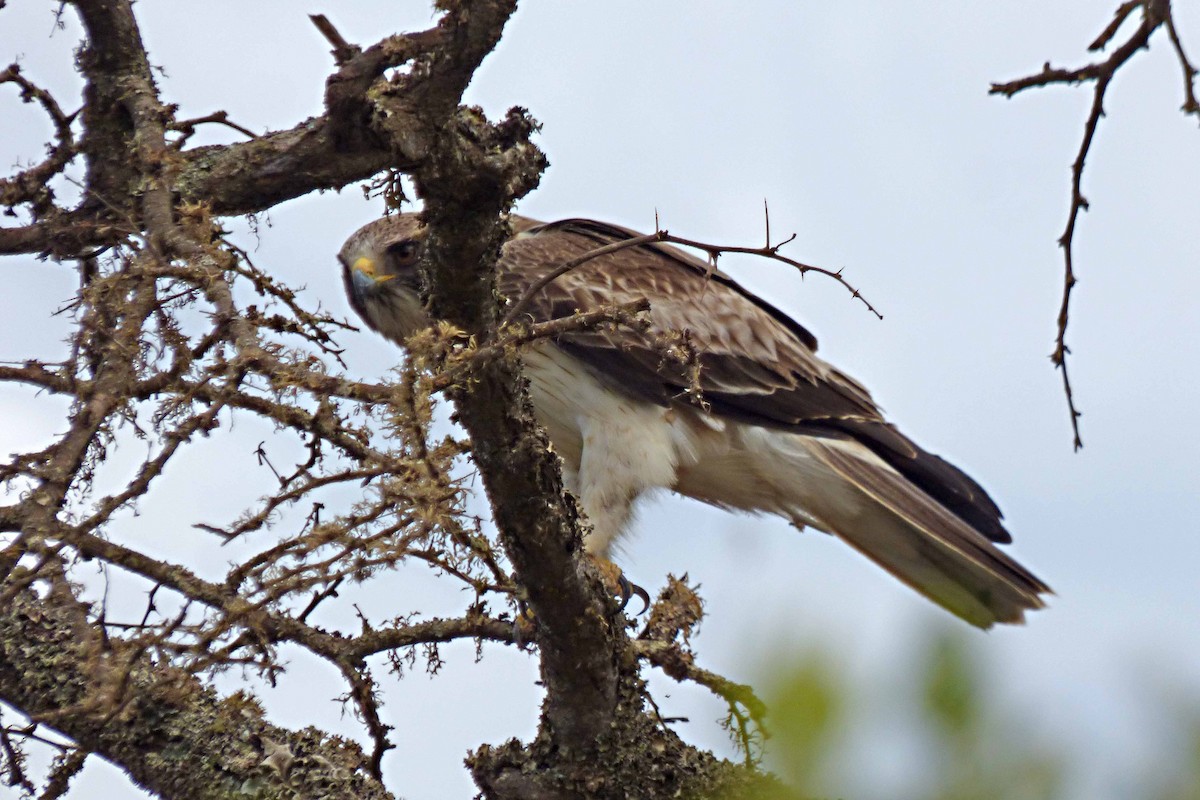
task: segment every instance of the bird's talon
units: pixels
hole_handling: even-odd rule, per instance
[[[642,600],[643,604],[643,608],[634,615],[639,616],[645,613],[648,609],[650,605],[650,597],[646,590],[639,586],[630,582],[622,573],[618,578],[621,602],[619,610],[624,611],[631,597],[635,596]]]

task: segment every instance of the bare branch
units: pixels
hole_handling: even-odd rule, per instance
[[[333,53],[336,65],[341,66],[361,52],[361,48],[346,41],[324,14],[314,14],[309,16],[314,25],[333,47]]]
[[[1088,50],[1093,52],[1102,51],[1116,34],[1120,27],[1132,12],[1144,4],[1140,0],[1128,0],[1118,7],[1111,22],[1092,43],[1088,46]]]
[[[312,20],[333,47],[336,65],[325,86],[325,115],[260,137],[219,112],[184,121],[160,95],[130,0],[73,0],[87,34],[77,63],[85,83],[84,107],[76,119],[12,68],[0,75],[42,106],[58,130],[51,160],[5,183],[29,224],[0,230],[0,250],[80,260],[81,287],[65,312],[73,327],[65,360],[0,364],[0,380],[67,396],[71,404],[52,443],[0,466],[12,503],[0,508],[0,698],[80,744],[63,750],[45,793],[56,797],[91,751],[118,764],[159,795],[207,798],[249,787],[320,787],[322,796],[386,797],[379,778],[393,723],[368,660],[382,654],[394,668],[423,657],[430,672],[441,666],[438,644],[462,639],[538,647],[547,699],[537,742],[505,751],[522,763],[475,754],[482,790],[496,796],[530,765],[560,790],[610,752],[621,771],[598,776],[609,795],[659,762],[672,765],[656,779],[666,796],[699,795],[721,783],[729,766],[683,743],[647,710],[638,657],[614,603],[581,548],[581,519],[524,396],[520,348],[555,336],[617,325],[646,330],[644,299],[534,325],[503,325],[493,291],[495,262],[512,202],[535,187],[547,162],[531,140],[538,124],[521,108],[494,123],[461,102],[464,90],[516,11],[513,0],[443,0],[435,27],[357,47],[320,14]],[[429,218],[430,309],[448,323],[413,339],[412,358],[392,377],[369,383],[348,378],[335,335],[348,327],[266,272],[224,237],[220,215],[262,211],[285,199],[377,176],[392,188],[402,171],[412,177]],[[127,537],[122,509],[134,510],[194,442],[248,419],[269,423],[300,455],[266,439],[258,467],[249,446],[235,468],[274,485],[230,522],[179,518],[238,546],[226,576],[213,581],[192,561],[153,556]],[[244,668],[273,683],[282,673],[282,643],[298,646],[335,669],[373,752],[269,726],[249,693],[218,701],[200,681],[221,670]],[[360,612],[356,630],[317,627],[321,612],[352,609],[358,584],[401,569],[431,569],[462,591],[462,610],[436,620],[402,610],[383,622]],[[499,546],[465,508],[469,451],[493,503]],[[432,436],[431,427],[437,392],[453,401],[472,442]],[[77,207],[56,206],[47,181],[72,181],[62,168],[78,155],[87,169]],[[201,124],[222,124],[251,138],[235,144],[187,149]],[[107,591],[130,577],[138,595],[133,619],[110,619]],[[107,592],[98,610],[79,602],[70,587],[97,564]],[[690,632],[685,605],[672,623],[661,602],[651,618],[670,647]],[[509,615],[518,598],[534,611],[533,642],[521,639]],[[765,247],[741,249],[839,277],[780,256],[768,233]],[[693,352],[685,336],[669,342],[684,363]],[[344,487],[357,490],[342,509],[332,499]],[[138,454],[132,465],[107,460],[116,451]],[[715,676],[692,669],[692,678],[717,685]],[[23,636],[37,645],[16,653]]]
[[[1061,84],[1076,84],[1087,81],[1094,82],[1093,97],[1079,149],[1071,169],[1071,200],[1066,227],[1058,242],[1064,253],[1064,274],[1062,295],[1057,320],[1057,334],[1050,358],[1061,373],[1072,428],[1074,449],[1078,450],[1082,445],[1079,424],[1080,413],[1077,408],[1067,366],[1067,357],[1071,352],[1066,342],[1072,292],[1077,282],[1073,249],[1076,226],[1080,213],[1088,208],[1088,202],[1082,192],[1083,172],[1100,120],[1104,114],[1104,97],[1114,76],[1138,51],[1149,47],[1150,38],[1159,27],[1165,24],[1184,73],[1185,89],[1184,112],[1200,114],[1193,88],[1196,71],[1187,60],[1176,33],[1170,2],[1166,0],[1132,0],[1119,5],[1112,21],[1088,48],[1094,51],[1102,50],[1113,40],[1122,24],[1135,9],[1142,8],[1142,23],[1103,61],[1097,61],[1075,69],[1054,68],[1048,61],[1041,72],[1009,82],[992,84],[989,93],[1011,97],[1023,90]]]
[[[164,799],[220,800],[246,786],[262,783],[322,787],[322,797],[384,800],[392,796],[366,772],[366,759],[356,746],[335,738],[324,738],[312,729],[295,732],[267,724],[258,705],[243,696],[222,700],[189,673],[155,663],[137,646],[111,637],[104,643],[88,618],[88,608],[76,601],[63,586],[40,598],[22,591],[0,610],[0,695],[13,700],[35,719],[54,719],[53,727],[85,748],[121,765],[142,786]],[[121,724],[109,724],[112,707],[96,707],[92,713],[64,713],[78,708],[115,677],[115,668],[127,683],[126,693],[138,701],[123,703]],[[272,771],[262,741],[278,742],[296,756],[286,776]],[[30,676],[53,676],[54,691],[39,691]]]
[[[511,622],[479,615],[472,615],[463,618],[451,619],[436,619],[365,632],[356,638],[346,649],[347,657],[361,658],[381,652],[416,646],[421,644],[442,643],[465,638],[490,641],[507,644],[517,644],[516,629]]]
[[[70,780],[81,771],[90,753],[81,749],[72,749],[63,753],[56,759],[47,783],[38,800],[54,800],[65,795],[69,788]]]
[[[797,268],[802,276],[808,272],[815,272],[834,279],[850,290],[852,298],[858,299],[879,319],[884,318],[862,294],[845,280],[841,270],[834,271],[800,262],[782,255],[778,250],[795,238],[794,234],[786,240],[772,245],[769,238],[763,247],[754,247],[718,245],[670,235],[669,231],[658,228],[654,233],[636,236],[596,248],[560,265],[533,283],[508,309],[501,322],[501,328],[514,322],[528,307],[533,298],[553,281],[584,264],[595,259],[629,248],[634,248],[656,243],[666,243],[682,245],[704,251],[714,265],[720,255],[728,253],[749,254],[781,262]],[[766,216],[767,236],[770,235],[769,216]]]
[[[1168,13],[1164,20],[1172,45],[1175,50],[1183,74],[1184,94],[1184,101],[1180,108],[1184,113],[1200,116],[1200,104],[1197,100],[1195,82],[1198,70],[1188,59],[1184,51],[1182,43],[1177,31],[1173,15]]]
[[[22,100],[26,102],[37,102],[51,119],[55,129],[55,142],[50,148],[49,156],[41,163],[22,171],[12,178],[0,179],[0,204],[9,208],[22,204],[29,204],[35,219],[49,215],[53,209],[54,194],[47,184],[56,175],[62,172],[78,152],[71,127],[75,116],[66,114],[51,94],[23,76],[17,64],[12,64],[0,73],[0,84],[12,83],[20,87]],[[0,247],[8,236],[16,236],[12,229],[1,229],[0,234]]]
[[[186,120],[172,121],[169,126],[171,130],[181,132],[181,137],[173,144],[177,148],[182,148],[183,144],[195,133],[196,128],[203,124],[216,124],[223,125],[251,139],[259,138],[257,134],[244,127],[229,120],[227,111],[217,111],[207,115]]]
[[[735,682],[695,665],[693,656],[677,644],[655,641],[637,641],[634,646],[637,654],[663,670],[666,674],[679,681],[690,681],[706,688],[715,695],[725,700],[735,718],[741,715],[744,708],[747,720],[757,729],[757,736],[742,727],[739,738],[739,743],[747,758],[747,765],[751,766],[754,761],[754,744],[767,736],[765,720],[767,708],[754,692],[752,687]]]

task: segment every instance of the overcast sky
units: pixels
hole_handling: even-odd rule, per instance
[[[883,3],[526,1],[468,93],[493,117],[521,104],[545,125],[539,141],[553,164],[519,211],[543,219],[583,215],[649,230],[656,214],[674,234],[735,244],[760,242],[763,199],[770,201],[772,231],[798,234],[788,253],[806,262],[841,268],[885,315],[879,322],[830,280],[800,279],[777,264],[729,259],[722,265],[815,331],[825,357],[867,385],[902,430],[979,478],[1005,510],[1017,556],[1054,587],[1058,595],[1024,627],[969,634],[992,668],[990,692],[1024,722],[1029,740],[1072,740],[1089,771],[1072,781],[1076,797],[1122,798],[1166,733],[1144,710],[1180,686],[1200,694],[1200,377],[1200,193],[1198,121],[1181,116],[1181,72],[1161,32],[1113,84],[1084,182],[1091,209],[1077,228],[1078,283],[1069,339],[1085,449],[1073,454],[1061,384],[1049,361],[1061,283],[1060,233],[1090,89],[1036,91],[1008,101],[987,96],[988,83],[1086,59],[1085,46],[1109,20],[1115,2]],[[668,571],[701,581],[709,613],[698,641],[702,666],[752,682],[780,652],[825,644],[850,673],[884,685],[930,632],[954,621],[830,537],[798,534],[780,521],[735,516],[673,496],[645,502],[621,563],[632,579],[656,592]],[[210,2],[136,5],[165,97],[187,118],[222,109],[252,131],[279,130],[317,113],[332,59],[306,14],[326,12],[349,40],[366,44],[395,31],[428,27],[433,14],[419,3]],[[430,681],[419,670],[389,693],[400,746],[384,761],[392,787],[407,798],[468,798],[475,792],[460,763],[469,747],[533,734],[537,707],[533,660],[508,648],[491,648],[481,665],[463,648],[450,651],[445,674]],[[259,265],[308,288],[306,296],[348,316],[334,255],[347,234],[383,210],[350,187],[278,206],[255,237],[241,219],[228,224]],[[74,291],[70,268],[6,258],[0,305],[0,360],[60,355],[66,321],[50,316]],[[229,559],[198,533],[163,541],[144,534],[199,506],[229,514],[216,487],[241,481],[220,445],[205,445],[186,471],[164,476],[159,498],[130,523],[130,541],[184,561]],[[12,0],[0,14],[0,61],[19,59],[25,74],[74,108],[79,84],[70,68],[80,32],[68,8],[65,30],[54,30],[53,3]],[[344,690],[330,672],[300,660],[268,702],[275,722],[359,732],[331,699]],[[4,386],[0,391],[0,454],[40,446],[61,426],[63,404]],[[0,87],[0,163],[40,158],[49,125],[9,87]],[[655,679],[664,715],[689,717],[684,738],[729,754],[717,704],[695,691]],[[883,740],[878,769],[832,794],[891,798],[918,767],[902,763],[903,743]],[[396,350],[367,332],[342,337],[353,373],[377,376],[396,363]],[[416,573],[377,602],[436,613]],[[93,763],[77,787],[119,800],[139,793],[114,786],[113,770]],[[1200,61],[1200,15],[1193,4],[1177,4],[1181,34]],[[231,141],[235,135],[216,129],[197,141]]]

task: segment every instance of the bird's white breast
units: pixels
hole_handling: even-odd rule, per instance
[[[640,495],[650,489],[665,488],[724,508],[780,514],[796,523],[829,530],[825,515],[837,516],[854,503],[843,481],[810,453],[804,435],[724,419],[683,403],[665,406],[621,392],[579,360],[548,342],[532,347],[523,357],[535,411],[562,462],[567,485],[580,499],[594,530],[587,542],[589,551],[605,555],[628,526],[630,504]]]

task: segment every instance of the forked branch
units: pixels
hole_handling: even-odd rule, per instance
[[[1151,37],[1159,27],[1166,28],[1184,76],[1184,113],[1200,116],[1200,105],[1197,101],[1194,86],[1197,70],[1186,57],[1178,34],[1169,0],[1131,0],[1120,4],[1113,19],[1088,48],[1093,51],[1103,50],[1113,41],[1125,21],[1137,8],[1142,10],[1141,22],[1107,59],[1073,69],[1055,68],[1047,61],[1040,72],[1008,82],[992,84],[989,93],[1011,97],[1027,89],[1093,82],[1093,96],[1081,143],[1071,169],[1071,199],[1066,226],[1058,242],[1064,253],[1064,271],[1062,295],[1057,318],[1057,334],[1050,358],[1061,374],[1071,422],[1074,448],[1078,450],[1082,445],[1079,424],[1081,414],[1076,405],[1066,359],[1071,352],[1066,342],[1072,293],[1077,281],[1073,247],[1077,221],[1081,212],[1088,209],[1089,203],[1082,191],[1083,172],[1104,108],[1105,95],[1115,75],[1140,49],[1148,49]]]

